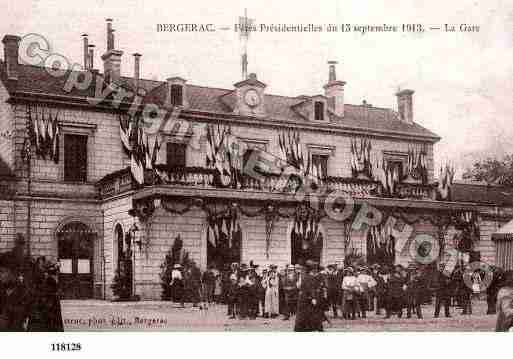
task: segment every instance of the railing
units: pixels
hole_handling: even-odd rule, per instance
[[[408,183],[401,183],[397,185],[397,189],[395,197],[406,199],[429,200],[434,200],[436,196],[435,187],[432,185],[428,185]]]
[[[275,175],[263,175],[257,178],[246,176],[239,176],[237,182],[233,181],[228,185],[223,185],[217,170],[198,167],[174,167],[159,166],[155,172],[147,171],[145,175],[145,185],[163,185],[184,186],[200,188],[220,188],[272,193],[294,193],[301,189],[302,181],[299,177],[291,176],[286,178]],[[391,195],[386,193],[380,183],[371,180],[337,177],[329,177],[313,185],[311,191],[331,192],[336,191],[342,192],[356,198],[382,197],[408,199],[427,200],[435,198],[435,186],[412,183],[397,183],[395,193]],[[129,168],[107,176],[98,183],[101,198],[109,197],[135,188]]]
[[[97,187],[101,198],[110,197],[117,194],[130,190],[134,187],[129,167],[124,169],[117,171],[108,175],[103,178],[97,183]]]

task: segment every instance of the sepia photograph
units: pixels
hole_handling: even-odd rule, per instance
[[[509,1],[361,1],[335,0],[316,2],[103,1],[23,0],[5,2],[0,18],[0,219],[0,332],[176,332],[337,332],[342,341],[347,332],[512,332],[513,326],[513,2]],[[70,352],[83,350],[80,341],[53,342],[45,351]]]

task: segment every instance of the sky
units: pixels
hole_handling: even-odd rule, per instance
[[[422,33],[344,33],[340,32],[284,33],[255,32],[251,34],[248,46],[249,72],[253,72],[268,85],[267,93],[290,96],[320,94],[328,76],[327,60],[338,60],[337,77],[346,82],[345,102],[358,104],[365,100],[375,106],[397,108],[395,93],[398,88],[414,90],[414,121],[443,137],[435,148],[435,167],[448,163],[456,167],[458,175],[475,160],[489,156],[502,156],[513,151],[513,0],[470,1],[424,0],[367,1],[357,0],[291,1],[213,1],[125,0],[121,1],[91,0],[78,2],[57,0],[16,0],[4,4],[0,20],[0,34],[41,34],[50,42],[53,52],[63,54],[73,62],[82,63],[82,33],[88,33],[90,43],[96,44],[95,67],[102,68],[100,56],[106,49],[105,18],[113,18],[116,38],[116,47],[124,52],[121,72],[127,76],[133,76],[133,52],[141,52],[141,77],[163,80],[176,75],[186,78],[191,84],[233,89],[233,84],[241,79],[240,60],[240,37],[233,30],[208,33],[174,32],[157,32],[157,23],[212,23],[217,29],[224,26],[232,28],[247,8],[249,18],[254,18],[257,24],[325,24],[380,25],[422,24],[426,28],[454,24],[457,31],[428,30]],[[478,25],[480,32],[459,32],[459,24]]]

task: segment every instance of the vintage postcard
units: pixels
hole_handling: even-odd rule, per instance
[[[8,1],[0,16],[1,53],[0,80],[0,331],[11,332],[319,332],[469,332],[508,332],[513,328],[513,77],[513,4],[509,1],[386,1],[267,2],[151,1],[22,1]],[[80,343],[53,343],[51,351],[81,351]]]

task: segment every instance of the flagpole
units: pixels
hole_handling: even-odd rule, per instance
[[[32,182],[31,175],[32,169],[31,163],[32,161],[32,151],[26,151],[27,155],[27,192],[28,196],[27,201],[27,210],[26,233],[26,250],[27,256],[31,256],[31,210]],[[29,122],[33,120],[27,116],[27,125],[26,127],[27,131],[27,135],[29,139],[29,145],[31,148],[31,143],[30,134],[28,130],[30,125]],[[27,108],[29,113],[31,109]]]

